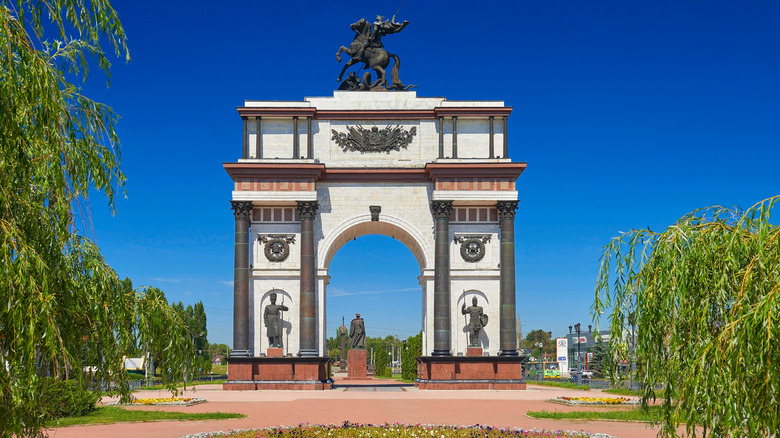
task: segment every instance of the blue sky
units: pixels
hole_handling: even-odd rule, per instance
[[[412,23],[400,33],[384,38],[386,48],[402,57],[401,80],[418,85],[417,96],[444,96],[452,100],[503,100],[514,109],[509,120],[510,158],[529,163],[518,183],[520,203],[516,221],[517,257],[517,301],[524,332],[539,328],[561,335],[576,321],[588,325],[601,247],[617,234],[635,227],[664,228],[692,209],[717,204],[746,206],[780,193],[780,56],[780,3],[768,1],[625,1],[485,2],[408,0],[397,17]],[[234,161],[241,155],[241,122],[235,109],[246,100],[300,100],[307,96],[331,96],[341,67],[334,55],[339,46],[351,42],[350,23],[379,14],[391,16],[401,2],[156,2],[123,0],[113,2],[128,33],[132,62],[115,59],[111,88],[95,69],[84,87],[86,94],[113,107],[123,117],[118,124],[128,196],[117,203],[117,215],[110,216],[100,195],[91,199],[94,236],[111,266],[138,285],[150,284],[164,290],[169,300],[190,303],[202,300],[207,310],[210,342],[232,342],[233,217],[229,205],[231,182],[221,163]],[[333,260],[327,305],[329,334],[358,311],[364,315],[369,336],[396,334],[402,339],[420,330],[419,270],[411,252],[396,241],[381,236],[366,236],[344,246]]]

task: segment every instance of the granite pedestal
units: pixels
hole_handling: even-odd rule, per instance
[[[350,349],[348,353],[348,375],[346,380],[370,380],[367,374],[367,350],[363,349]]]
[[[228,379],[223,385],[223,390],[324,390],[332,388],[333,380],[328,377],[328,367],[329,357],[232,357],[227,359],[228,363]],[[269,356],[276,353],[268,349]]]
[[[466,356],[425,356],[416,358],[418,365],[418,377],[415,381],[415,386],[422,390],[482,390],[486,389],[497,390],[526,390],[526,385],[522,378],[522,357],[492,356],[482,356],[482,348],[469,348]]]

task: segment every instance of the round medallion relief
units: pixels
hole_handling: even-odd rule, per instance
[[[264,252],[267,259],[272,262],[281,262],[287,259],[290,250],[289,245],[285,240],[281,239],[272,239],[265,243]]]
[[[485,246],[481,239],[469,239],[462,242],[460,251],[463,259],[468,262],[478,262],[484,257],[485,253]]]

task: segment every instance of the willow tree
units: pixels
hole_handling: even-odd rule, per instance
[[[769,222],[772,209],[780,197],[772,197],[744,211],[717,206],[693,211],[662,232],[641,229],[621,234],[604,248],[593,310],[595,317],[609,311],[612,344],[623,343],[631,321],[636,327],[636,359],[643,404],[655,398],[653,384],[664,384],[665,392],[661,407],[664,436],[673,436],[683,422],[688,435],[764,437],[775,436],[780,427],[780,286],[780,227]]]
[[[91,189],[104,194],[112,211],[116,194],[123,192],[124,177],[119,168],[119,144],[114,127],[118,116],[109,108],[85,97],[74,83],[84,79],[91,64],[108,74],[110,65],[100,43],[108,44],[117,56],[127,56],[126,37],[116,13],[107,1],[39,0],[13,2],[0,0],[0,240],[2,247],[0,281],[0,435],[39,435],[46,411],[41,395],[43,376],[102,382],[128,396],[128,388],[122,368],[122,355],[137,343],[164,348],[170,363],[179,364],[163,371],[172,383],[188,372],[188,363],[192,358],[192,342],[180,318],[164,303],[152,296],[129,289],[106,263],[94,243],[80,232],[88,216],[83,207]]]

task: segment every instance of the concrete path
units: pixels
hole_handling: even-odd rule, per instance
[[[533,419],[525,416],[527,410],[565,411],[595,409],[627,409],[623,407],[572,407],[546,402],[559,396],[581,396],[584,392],[540,386],[529,385],[526,391],[499,391],[483,390],[461,391],[419,391],[411,385],[400,384],[392,380],[376,379],[358,384],[340,380],[337,376],[335,389],[328,391],[221,391],[221,385],[199,385],[182,396],[205,398],[209,402],[189,407],[133,407],[129,409],[195,412],[233,412],[245,414],[243,419],[199,421],[177,421],[65,427],[49,430],[49,436],[57,438],[149,437],[180,437],[187,434],[284,425],[341,423],[345,421],[378,424],[390,423],[456,425],[482,424],[496,427],[556,430],[581,430],[593,433],[605,433],[622,438],[655,438],[658,431],[642,423],[626,423],[602,421],[577,421]],[[142,391],[134,393],[137,398],[170,397],[167,391]],[[103,402],[107,403],[115,399],[104,398]]]

